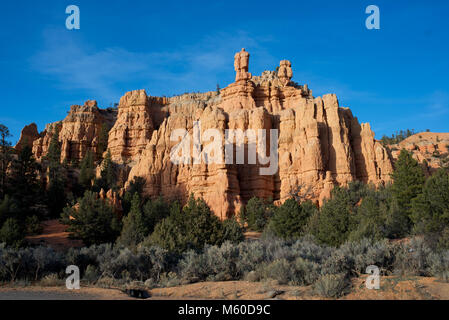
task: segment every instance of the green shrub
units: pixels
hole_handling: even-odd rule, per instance
[[[147,225],[140,206],[140,198],[137,191],[132,198],[131,207],[130,211],[127,216],[123,218],[123,225],[120,236],[117,240],[117,243],[123,246],[130,248],[134,248],[143,241],[145,237],[149,234]]]
[[[419,234],[425,234],[427,238],[437,243],[440,248],[445,249],[449,248],[449,229],[445,230],[449,224],[449,172],[444,169],[440,169],[426,181],[422,193],[417,196],[413,201],[412,206],[412,219],[415,224],[414,231]]]
[[[31,275],[33,280],[37,280],[45,275],[52,273],[57,273],[63,269],[66,265],[64,257],[61,253],[55,252],[52,248],[39,246],[41,247],[30,249],[30,257],[28,265],[28,274]],[[26,275],[22,274],[22,277],[29,277]]]
[[[350,233],[349,238],[351,240],[359,240],[364,238],[368,238],[372,239],[377,240],[385,238],[387,234],[386,225],[386,218],[388,207],[381,201],[375,197],[370,195],[364,198],[360,206],[357,211],[356,218],[356,225],[354,230]]]
[[[316,263],[320,265],[330,256],[332,250],[336,250],[328,247],[324,245],[318,245],[313,237],[307,236],[300,239],[293,243],[291,248],[295,255],[296,256]]]
[[[146,231],[147,235],[152,233],[156,225],[161,221],[169,216],[171,211],[175,210],[176,212],[177,208],[172,208],[177,206],[177,203],[173,203],[171,208],[166,202],[165,204],[164,200],[160,197],[155,199],[148,200],[145,204],[142,209],[145,223],[147,229]]]
[[[206,262],[206,256],[198,253],[192,250],[190,250],[183,254],[183,258],[179,261],[178,268],[181,277],[185,281],[192,283],[204,280],[209,276],[209,267]]]
[[[316,224],[316,228],[313,232],[315,237],[322,243],[333,246],[338,246],[344,243],[348,238],[350,233],[353,229],[353,222],[352,213],[353,205],[347,191],[341,188],[337,187],[332,190],[332,198],[324,203],[320,211]]]
[[[60,279],[58,274],[57,273],[54,273],[47,275],[40,280],[39,284],[44,287],[54,287],[63,285],[64,281],[61,279]]]
[[[428,246],[424,240],[419,238],[412,238],[409,243],[402,244],[398,250],[396,251],[394,265],[394,272],[398,274],[404,275],[429,276],[428,262],[429,256],[432,252],[432,249],[428,247]]]
[[[259,266],[256,271],[260,276],[260,280],[277,280],[279,284],[288,284],[292,278],[292,269],[290,263],[285,259],[279,259],[270,263],[266,263]]]
[[[323,275],[314,285],[314,289],[317,294],[323,297],[328,298],[337,298],[342,296],[348,291],[349,283],[345,275],[341,274],[329,274],[327,275]]]
[[[220,245],[223,241],[223,226],[221,222],[210,210],[206,203],[201,199],[195,199],[192,195],[187,204],[181,212],[173,211],[168,218],[161,221],[155,228],[154,232],[144,241],[143,245],[148,246],[152,245],[161,247],[170,251],[181,253],[190,249],[201,250],[206,244],[213,245]]]
[[[239,248],[230,242],[225,242],[221,247],[215,246],[206,246],[203,253],[197,253],[193,251],[189,251],[183,255],[183,259],[179,262],[178,269],[183,280],[190,282],[194,282],[202,280],[218,281],[237,280],[240,278],[241,274],[237,268],[237,262],[239,259]]]
[[[242,242],[238,245],[239,251],[239,258],[236,264],[240,274],[246,274],[252,271],[256,270],[257,266],[261,264],[266,261],[267,261],[266,256],[266,249],[264,243],[261,241],[252,241],[248,242],[244,241],[246,242]]]
[[[83,279],[89,283],[94,283],[98,281],[101,275],[101,274],[96,266],[90,265],[88,265],[84,273]]]
[[[391,189],[393,197],[397,202],[398,206],[402,210],[408,215],[410,215],[410,211],[412,204],[412,199],[416,198],[421,193],[425,181],[425,177],[422,168],[418,162],[414,159],[412,154],[404,149],[402,149],[396,162],[394,171],[391,176],[393,180],[392,188]]]
[[[223,222],[223,241],[229,241],[235,244],[237,244],[241,242],[245,239],[244,235],[243,230],[240,225],[235,218],[231,218],[224,221]]]
[[[26,217],[25,225],[26,227],[26,233],[29,235],[34,235],[39,234],[41,233],[43,229],[39,219],[36,215],[32,215],[34,216],[30,216]]]
[[[390,244],[387,240],[373,242],[375,241],[365,238],[355,242],[347,242],[339,248],[333,253],[340,257],[345,257],[348,259],[346,264],[349,268],[344,269],[339,268],[340,272],[345,271],[352,275],[357,275],[364,274],[368,265],[375,265],[380,268],[382,272],[387,273],[392,272],[393,269],[395,246]]]
[[[354,256],[348,254],[342,250],[335,249],[325,261],[322,265],[321,273],[324,275],[328,275],[343,274],[347,276],[355,276],[355,261]]]
[[[429,274],[440,279],[446,282],[449,282],[449,251],[444,251],[440,253],[432,253],[429,255],[427,259],[427,263],[429,267]]]
[[[81,276],[83,275],[83,271],[90,265],[98,267],[100,260],[104,257],[109,257],[113,256],[112,252],[116,251],[114,250],[111,244],[103,244],[99,245],[94,245],[89,247],[75,248],[70,248],[67,252],[65,256],[67,261],[67,265],[75,265],[79,267],[81,272]]]
[[[82,240],[84,244],[88,245],[114,242],[119,234],[120,230],[120,224],[111,206],[101,199],[97,198],[96,194],[90,191],[86,191],[83,198],[79,199],[79,207],[75,208],[70,206],[66,207],[62,215],[62,222],[69,225],[68,230],[72,235],[72,237]]]
[[[150,247],[151,248],[141,247],[135,253],[126,248],[112,248],[106,251],[98,258],[99,264],[99,270],[101,271],[102,275],[117,279],[146,281],[144,280],[152,279],[156,281],[160,280],[161,274],[167,272],[170,258],[166,250]]]
[[[273,204],[269,203],[269,201],[255,197],[254,197],[249,200],[247,204],[244,208],[241,214],[242,218],[247,224],[249,229],[256,231],[263,231],[268,222],[274,213],[274,208]]]
[[[3,225],[0,230],[0,243],[3,242],[10,246],[19,247],[23,245],[24,243],[24,232],[17,219],[16,219],[11,218],[7,219]]]
[[[301,286],[306,285],[310,285],[314,283],[318,280],[320,276],[321,266],[315,262],[298,257],[292,265],[292,269],[291,282],[294,285],[299,285]]]
[[[303,236],[305,227],[310,217],[314,214],[317,209],[311,202],[306,202],[300,205],[293,199],[288,199],[280,206],[275,209],[275,212],[269,223],[268,227],[277,237],[285,239],[297,239]]]

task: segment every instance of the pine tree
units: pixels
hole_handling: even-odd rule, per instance
[[[348,238],[354,227],[354,222],[352,216],[352,211],[353,207],[348,193],[346,190],[336,186],[332,191],[332,198],[324,203],[319,214],[316,228],[314,231],[314,236],[321,242],[333,246],[338,246],[344,243]]]
[[[11,218],[6,220],[6,221],[0,229],[0,243],[5,243],[10,246],[19,247],[23,245],[24,241],[24,231],[16,219]]]
[[[277,236],[284,239],[299,239],[304,233],[304,229],[310,217],[316,209],[311,203],[305,203],[301,205],[293,199],[287,199],[282,205],[275,209],[275,214],[271,219],[269,225],[269,230],[273,232]]]
[[[172,206],[171,211],[171,215],[157,224],[153,233],[144,241],[144,245],[155,245],[170,251],[181,253],[189,249],[197,250],[201,250],[205,244],[214,245],[219,245],[226,240],[223,236],[223,225],[220,221],[210,210],[206,203],[201,199],[195,199],[192,194],[182,212],[176,211],[177,205]]]
[[[274,206],[267,201],[261,198],[253,197],[248,202],[244,209],[243,214],[244,219],[247,223],[249,228],[254,231],[263,231],[266,225],[274,213]]]
[[[4,199],[0,201],[0,228],[6,220],[10,218],[14,218],[17,214],[17,207],[15,203],[14,204],[10,197],[11,196],[5,195]]]
[[[99,135],[99,139],[97,149],[97,157],[98,159],[102,159],[103,157],[103,153],[107,150],[109,133],[109,128],[107,124],[105,123],[103,123],[101,127]]]
[[[134,192],[133,198],[131,204],[131,209],[127,216],[123,220],[123,226],[121,234],[116,242],[129,248],[136,248],[137,245],[142,242],[149,232],[142,213],[140,206],[140,198],[138,194]]]
[[[12,155],[11,144],[7,139],[11,136],[9,129],[4,125],[0,124],[0,199],[3,198],[6,192],[7,177],[7,173],[8,167],[12,159]]]
[[[53,136],[52,136],[47,155],[46,155],[45,159],[48,164],[48,186],[47,195],[48,205],[50,213],[53,217],[59,216],[62,210],[66,203],[65,186],[66,177],[64,168],[61,163],[61,148],[59,140],[59,131],[57,127],[55,127]]]
[[[101,181],[102,187],[105,191],[111,189],[112,189],[116,186],[117,178],[114,161],[113,163],[112,158],[110,151],[109,149],[108,151],[105,158],[103,162],[103,167],[101,173]]]
[[[355,218],[356,219],[355,228],[349,235],[349,239],[355,241],[359,241],[364,238],[376,240],[382,239],[386,237],[386,207],[382,206],[381,201],[374,195],[370,195],[365,197],[357,211]]]
[[[187,204],[183,209],[183,218],[185,217],[186,227],[186,241],[189,247],[200,249],[206,244],[217,245],[221,244],[222,236],[222,227],[221,222],[216,215],[213,214],[208,206],[203,199],[195,199],[192,194]]]
[[[399,207],[407,216],[410,214],[410,210],[412,203],[412,199],[416,198],[422,191],[425,180],[425,176],[421,167],[417,161],[413,157],[411,153],[403,149],[401,152],[395,165],[395,169],[391,176],[393,180],[392,190],[393,198],[396,200]]]
[[[69,225],[68,232],[70,232],[72,237],[77,239],[81,239],[86,246],[89,246],[94,244],[109,243],[115,242],[115,241],[121,230],[119,221],[111,206],[101,198],[100,200],[94,192],[86,191],[83,198],[79,199],[79,204],[78,208],[67,206],[61,215],[63,223]]]
[[[13,161],[10,178],[10,193],[12,198],[19,208],[22,213],[27,214],[32,214],[33,208],[40,203],[41,196],[37,179],[37,173],[39,169],[39,166],[35,160],[30,146],[24,145],[19,154],[17,160]]]
[[[135,192],[136,193],[137,192],[140,197],[142,197],[143,191],[144,186],[146,182],[145,178],[141,177],[134,177],[132,181],[131,181],[124,194],[122,200],[122,206],[125,216],[130,211],[132,199]]]
[[[223,223],[223,242],[225,241],[229,241],[235,244],[237,244],[241,242],[245,239],[244,233],[242,228],[236,219],[233,217],[234,218],[226,219]]]
[[[95,169],[93,156],[92,151],[88,150],[86,154],[81,163],[80,168],[80,172],[78,180],[79,184],[83,187],[84,190],[88,190],[91,188],[93,179],[95,178]]]
[[[439,169],[436,173],[429,178],[424,185],[423,192],[416,197],[412,202],[412,210],[411,218],[415,225],[413,230],[417,233],[422,233],[435,239],[440,238],[445,234],[449,231],[449,172],[444,169]],[[449,243],[448,239],[444,239],[445,243],[442,243],[441,238],[440,241],[440,247],[449,248]]]
[[[51,138],[47,154],[45,157],[46,160],[49,161],[50,166],[56,167],[56,166],[60,164],[61,160],[61,146],[59,140],[59,133],[58,126],[55,126],[54,129],[53,134]]]
[[[161,197],[157,198],[159,199],[154,199],[148,200],[144,206],[143,205],[143,210],[146,228],[147,228],[146,233],[149,234],[153,232],[156,225],[161,221],[166,218],[170,215],[170,207],[165,203]]]

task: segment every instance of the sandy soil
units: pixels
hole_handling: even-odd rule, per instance
[[[81,240],[73,240],[69,238],[69,234],[70,233],[66,232],[67,226],[62,224],[57,220],[49,220],[42,223],[43,228],[43,232],[39,235],[31,236],[26,237],[26,240],[33,244],[38,245],[42,245],[51,247],[56,250],[64,250],[71,247],[80,247],[83,245]]]
[[[311,286],[304,287],[284,286],[276,285],[276,282],[268,283],[257,283],[242,281],[234,282],[220,282],[216,283],[210,282],[193,284],[181,287],[154,289],[150,292],[154,295],[163,296],[171,298],[183,299],[185,297],[197,298],[202,299],[206,298],[213,299],[268,299],[270,295],[273,291],[283,292],[275,297],[278,299],[295,300],[310,300],[323,299],[315,294]],[[366,276],[353,280],[352,288],[349,293],[339,299],[346,300],[423,300],[436,299],[449,300],[449,283],[440,282],[434,278],[415,277],[409,278],[383,277],[381,281],[381,288],[378,290],[371,290],[366,288],[365,283]]]
[[[323,299],[316,295],[311,286],[301,287],[277,285],[275,281],[263,283],[258,283],[243,281],[231,281],[227,282],[204,282],[169,288],[160,288],[148,290],[152,300],[176,300],[205,299],[236,300],[260,300],[269,299],[294,300],[314,300]],[[365,287],[365,276],[354,280],[349,294],[339,299],[344,300],[449,300],[449,283],[441,282],[434,278],[414,277],[405,278],[391,277],[382,277],[381,282],[381,288],[377,290],[370,290]],[[106,289],[90,287],[83,287],[78,291],[70,291],[62,287],[27,287],[23,288],[5,287],[0,287],[0,300],[21,300],[25,299],[40,300],[50,299],[55,300],[117,300],[134,299],[117,289]]]

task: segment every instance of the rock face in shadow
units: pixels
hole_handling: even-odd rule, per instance
[[[116,119],[111,115],[113,125],[109,135],[108,147],[114,161],[130,169],[128,183],[135,177],[142,177],[146,179],[145,192],[150,196],[185,201],[191,193],[205,200],[216,215],[223,219],[236,214],[244,203],[254,196],[272,199],[280,203],[294,195],[320,203],[330,196],[330,192],[335,185],[345,185],[352,181],[359,180],[368,183],[383,184],[389,181],[392,170],[392,162],[389,152],[375,138],[369,124],[360,124],[348,108],[340,107],[336,95],[330,94],[315,98],[307,85],[300,85],[291,81],[293,75],[290,61],[282,60],[277,72],[265,71],[259,76],[252,76],[249,72],[249,54],[242,49],[235,57],[236,81],[220,91],[197,94],[186,94],[170,98],[148,96],[144,90],[130,91],[121,98]],[[65,120],[50,126],[59,128],[64,157],[81,159],[87,149],[96,147],[98,139],[98,128],[106,119],[102,110],[88,104],[82,107],[72,107],[70,114]],[[263,137],[253,140],[250,134],[246,136],[241,144],[233,140],[231,153],[227,153],[225,142],[230,133],[250,133],[252,129],[257,137],[260,129],[264,129],[266,146],[261,148]],[[39,159],[46,153],[52,132],[48,127],[33,144],[33,150]],[[179,154],[180,141],[189,155],[189,161],[173,162],[173,156]],[[277,164],[270,174],[261,174],[263,169],[268,171],[277,151]],[[245,150],[243,163],[235,163],[238,157],[237,150]],[[254,161],[250,160],[248,154],[253,150],[257,150],[258,155]],[[195,136],[200,138],[201,146],[196,149]],[[270,136],[272,130],[276,132],[276,139]],[[233,161],[225,161],[230,154]]]
[[[14,148],[19,152],[20,152],[25,145],[27,145],[32,148],[33,146],[34,141],[38,139],[40,137],[37,129],[37,125],[35,123],[31,123],[31,124],[26,126],[22,129],[21,134],[19,140]]]

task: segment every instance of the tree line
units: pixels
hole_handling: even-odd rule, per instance
[[[206,245],[220,245],[228,240],[234,243],[244,241],[244,230],[260,231],[264,235],[290,240],[299,239],[305,236],[312,236],[321,244],[338,247],[348,241],[394,239],[422,235],[429,244],[440,249],[449,248],[449,169],[445,166],[429,177],[425,176],[422,166],[408,151],[402,150],[395,165],[391,183],[377,187],[359,182],[354,182],[345,187],[335,187],[330,198],[320,207],[309,201],[286,200],[282,205],[276,207],[270,199],[251,198],[235,218],[220,221],[211,211],[205,202],[191,195],[186,205],[182,206],[180,202],[146,198],[143,188],[145,183],[144,178],[135,178],[121,197],[123,211],[120,216],[109,202],[97,197],[100,189],[118,191],[121,187],[119,166],[112,161],[110,153],[107,149],[107,128],[103,128],[98,149],[88,151],[80,163],[61,162],[61,149],[57,128],[55,128],[47,154],[39,164],[34,158],[31,148],[25,144],[17,154],[8,141],[10,135],[6,126],[0,126],[0,242],[19,247],[24,245],[24,235],[40,232],[40,221],[51,218],[58,218],[69,227],[72,237],[82,240],[85,245],[98,245],[104,243],[114,243],[135,250],[143,246],[155,246],[174,252],[184,252],[190,250],[200,250]],[[96,177],[96,168],[101,164],[101,174]]]

